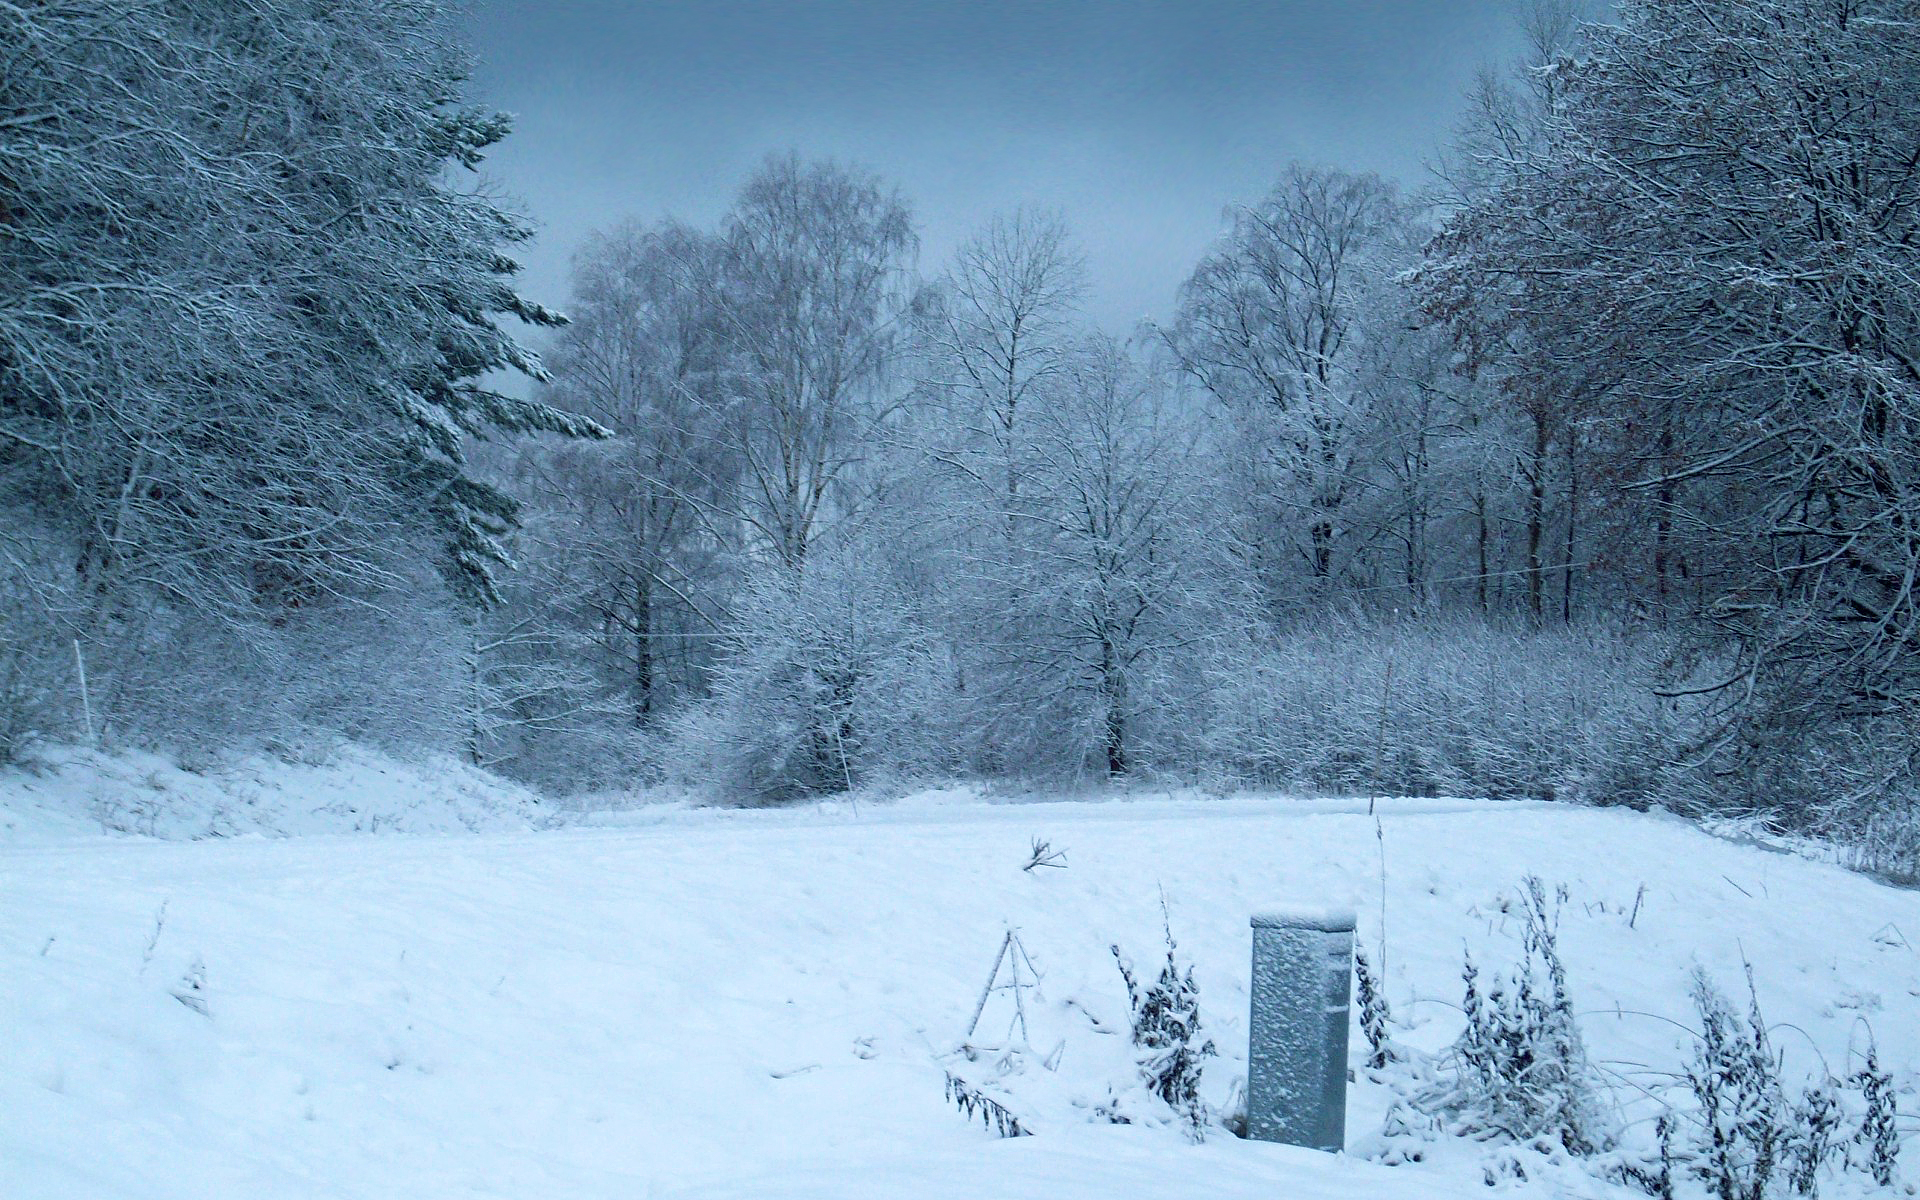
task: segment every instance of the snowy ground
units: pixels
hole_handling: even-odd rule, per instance
[[[1123,1024],[1126,1001],[1107,946],[1116,941],[1147,967],[1160,956],[1162,889],[1181,950],[1196,962],[1205,1020],[1220,1049],[1205,1090],[1224,1104],[1244,1069],[1249,913],[1284,902],[1353,902],[1371,944],[1381,921],[1374,826],[1355,806],[1329,802],[1187,798],[999,805],[962,794],[762,813],[656,808],[565,830],[378,837],[330,835],[166,843],[47,820],[54,795],[0,776],[0,809],[13,813],[0,865],[0,1197],[49,1197],[702,1197],[1340,1198],[1485,1196],[1486,1148],[1471,1145],[1401,1168],[1216,1136],[1192,1147],[1169,1128],[1096,1124],[1087,1107],[1127,1080],[1124,1040],[1095,1028]],[[1409,1043],[1438,1049],[1456,1033],[1461,948],[1494,963],[1516,955],[1510,897],[1528,872],[1570,888],[1562,939],[1595,1058],[1631,1081],[1684,1060],[1687,973],[1696,960],[1736,992],[1743,958],[1754,965],[1762,1005],[1792,1059],[1842,1064],[1871,1028],[1911,1110],[1920,1042],[1920,898],[1817,863],[1718,841],[1673,818],[1563,807],[1408,801],[1384,805],[1390,991]],[[1002,1142],[963,1121],[942,1099],[942,1060],[961,1036],[1009,924],[1044,976],[1031,1039],[1043,1051],[1064,1041],[1057,1072],[1033,1066],[1008,1086],[1038,1136]],[[1501,1182],[1519,1196],[1628,1195],[1569,1171]],[[1363,1146],[1380,1121],[1381,1089],[1362,1083],[1350,1104],[1350,1145]],[[1065,850],[1067,869],[1022,872],[1034,836]],[[381,779],[360,772],[368,812],[419,808],[377,793]]]
[[[257,754],[184,768],[175,760],[140,751],[106,754],[67,747],[48,749],[27,768],[0,769],[0,844],[105,834],[185,841],[250,836],[282,837],[332,833],[409,833],[522,831],[554,824],[556,819],[531,792],[450,758],[411,764],[354,746],[315,748],[308,761]]]

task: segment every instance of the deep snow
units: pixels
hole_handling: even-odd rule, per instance
[[[96,833],[46,815],[84,763],[50,779],[0,779],[0,1030],[0,1197],[875,1197],[1436,1197],[1485,1195],[1486,1147],[1461,1145],[1401,1167],[1215,1136],[1191,1147],[1171,1127],[1096,1124],[1089,1107],[1128,1082],[1124,1041],[1125,997],[1108,944],[1152,969],[1160,957],[1163,892],[1182,953],[1195,961],[1204,1018],[1220,1049],[1204,1091],[1224,1104],[1244,1069],[1250,913],[1282,905],[1354,905],[1368,945],[1380,939],[1379,849],[1363,804],[1183,797],[1064,803],[995,803],[967,792],[759,813],[651,807],[562,830],[379,837],[325,835],[170,842]],[[1511,899],[1529,872],[1570,889],[1561,938],[1593,1055],[1631,1091],[1684,1061],[1688,969],[1697,960],[1738,997],[1744,959],[1791,1064],[1843,1063],[1871,1029],[1911,1111],[1920,1038],[1920,899],[1833,867],[1714,839],[1674,817],[1540,805],[1405,801],[1383,803],[1389,992],[1408,1043],[1439,1049],[1456,1033],[1461,948],[1492,964],[1517,955]],[[942,1077],[1009,925],[1043,976],[1031,1040],[1041,1054],[1064,1042],[1056,1072],[1032,1062],[1005,1089],[1038,1136],[1001,1142],[943,1101]],[[424,801],[379,794],[383,778],[430,786],[369,756],[344,767],[368,811],[413,811],[426,828],[476,823],[427,820]],[[1628,1195],[1569,1169],[1535,1167],[1515,1195]],[[1350,1101],[1349,1146],[1363,1151],[1379,1122],[1384,1090],[1363,1081]],[[489,796],[476,773],[462,802],[539,821],[508,788]],[[262,784],[282,811],[310,811],[298,773]],[[1067,869],[1022,871],[1035,836],[1066,852]],[[175,999],[198,965],[206,1014]]]

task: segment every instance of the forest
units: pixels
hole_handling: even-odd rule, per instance
[[[752,805],[929,782],[1539,798],[1739,816],[1841,844],[1860,867],[1920,875],[1920,120],[1920,23],[1902,0],[1622,0],[1601,20],[1549,3],[1529,9],[1527,62],[1484,72],[1418,188],[1326,164],[1277,164],[1265,195],[1222,196],[1223,230],[1158,322],[1114,336],[1085,317],[1086,246],[1058,211],[988,211],[951,261],[922,262],[912,201],[865,167],[774,147],[717,223],[609,221],[577,255],[570,297],[521,296],[514,253],[535,227],[490,191],[481,165],[511,122],[469,94],[470,57],[446,0],[0,0],[0,762],[48,740],[162,748],[189,764],[245,745],[297,756],[339,741],[446,750],[550,792],[672,787]]]

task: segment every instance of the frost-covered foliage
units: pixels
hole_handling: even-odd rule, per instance
[[[1919,542],[1905,534],[1920,516],[1913,447],[1920,404],[1920,314],[1912,248],[1920,220],[1920,130],[1903,117],[1920,94],[1920,23],[1905,0],[1629,0],[1602,22],[1541,32],[1530,69],[1510,88],[1482,88],[1456,175],[1460,193],[1418,276],[1428,313],[1449,328],[1464,366],[1521,419],[1521,462],[1538,497],[1582,479],[1614,485],[1588,500],[1586,521],[1606,531],[1598,551],[1617,555],[1627,599],[1669,618],[1699,654],[1726,661],[1700,681],[1715,699],[1717,775],[1803,825],[1834,796],[1910,797],[1920,731],[1911,718],[1920,695]]]
[[[1369,1069],[1377,1070],[1385,1067],[1397,1057],[1387,1032],[1392,1019],[1391,1005],[1384,992],[1382,981],[1362,948],[1356,946],[1354,956],[1355,978],[1355,1000],[1359,1015],[1359,1026],[1368,1051],[1362,1064]]]
[[[85,719],[79,685],[79,660],[70,639],[75,627],[61,618],[74,602],[70,589],[52,586],[59,576],[55,564],[43,561],[27,566],[18,557],[27,547],[0,531],[0,766],[16,760],[33,742],[48,732],[81,728]]]
[[[1167,953],[1158,977],[1145,984],[1117,945],[1110,948],[1126,987],[1132,1017],[1131,1034],[1141,1076],[1149,1092],[1171,1107],[1191,1141],[1203,1141],[1211,1112],[1198,1093],[1206,1059],[1216,1055],[1215,1044],[1202,1033],[1198,990],[1191,962],[1183,969],[1169,928],[1166,935]]]
[[[1465,961],[1463,1010],[1467,1025],[1453,1048],[1441,1080],[1414,1098],[1415,1107],[1443,1116],[1455,1130],[1470,1134],[1492,1134],[1516,1142],[1543,1140],[1577,1156],[1593,1154],[1612,1139],[1601,1105],[1599,1087],[1577,1022],[1558,945],[1559,911],[1567,896],[1562,888],[1550,902],[1542,881],[1529,876],[1520,895],[1523,958],[1511,971],[1483,977],[1470,955]]]
[[[493,391],[481,378],[496,369],[540,370],[499,324],[505,318],[552,324],[560,318],[516,296],[505,248],[531,232],[448,170],[475,167],[507,130],[506,118],[465,104],[466,61],[448,7],[435,0],[327,4],[114,0],[98,4],[32,3],[0,7],[0,110],[17,115],[0,125],[0,526],[32,545],[5,551],[9,569],[32,573],[30,594],[6,588],[0,642],[43,637],[49,616],[93,653],[109,730],[175,736],[205,718],[192,685],[149,704],[121,667],[143,672],[155,644],[172,657],[193,629],[212,628],[191,657],[206,682],[224,668],[237,685],[293,697],[294,647],[278,644],[283,625],[324,615],[352,621],[351,606],[399,608],[492,598],[516,504],[465,466],[464,441],[491,432],[594,433],[592,423]]]
[[[1859,1070],[1844,1079],[1822,1078],[1802,1086],[1797,1097],[1790,1095],[1782,1056],[1754,998],[1743,1016],[1703,971],[1695,972],[1691,993],[1699,1023],[1697,1047],[1684,1075],[1691,1108],[1665,1115],[1658,1171],[1638,1171],[1635,1177],[1655,1195],[1673,1197],[1675,1161],[1716,1200],[1768,1200],[1773,1197],[1815,1196],[1832,1174],[1854,1172],[1885,1188],[1893,1183],[1898,1154],[1891,1084],[1870,1047]],[[1746,983],[1753,994],[1752,968]]]
[[[1773,1177],[1795,1154],[1793,1135],[1802,1128],[1789,1108],[1774,1052],[1756,1004],[1744,1021],[1704,973],[1698,973],[1691,992],[1701,1024],[1699,1047],[1685,1077],[1697,1105],[1699,1160],[1694,1170],[1720,1200],[1762,1200]],[[1810,1181],[1819,1164],[1821,1146],[1811,1142],[1800,1149],[1796,1174]],[[1824,1124],[1806,1123],[1804,1133],[1818,1137]]]
[[[1859,1089],[1865,1111],[1854,1139],[1856,1153],[1849,1153],[1848,1163],[1862,1168],[1879,1186],[1893,1185],[1901,1145],[1896,1122],[1897,1106],[1892,1077],[1879,1063],[1877,1047],[1870,1044],[1861,1066],[1847,1081]]]
[[[1555,798],[1607,803],[1688,802],[1693,778],[1669,763],[1674,746],[1694,733],[1687,705],[1656,697],[1661,639],[1601,623],[1543,630],[1465,618],[1379,620],[1352,613],[1261,638],[1224,661],[1212,662],[1206,756],[1227,778],[1244,782],[1353,793],[1454,794]]]
[[[1740,1012],[1701,967],[1693,966],[1689,991],[1695,1013],[1683,1062],[1596,1062],[1590,1057],[1580,1015],[1572,1006],[1558,932],[1568,893],[1530,876],[1518,892],[1499,901],[1500,912],[1520,915],[1523,958],[1511,971],[1484,974],[1469,955],[1464,966],[1463,1032],[1443,1055],[1410,1051],[1384,1060],[1368,1077],[1393,1091],[1379,1154],[1395,1165],[1422,1160],[1437,1139],[1460,1136],[1497,1143],[1502,1149],[1485,1163],[1488,1182],[1525,1179],[1534,1167],[1566,1168],[1633,1186],[1660,1200],[1775,1200],[1817,1196],[1826,1185],[1895,1184],[1900,1144],[1892,1077],[1882,1068],[1870,1034],[1852,1072],[1836,1076],[1823,1061],[1811,1074],[1799,1075],[1760,1012],[1757,996]],[[1754,970],[1748,968],[1747,987],[1755,997]]]
[[[953,770],[952,672],[906,581],[874,577],[861,554],[815,555],[802,572],[772,565],[737,597],[732,618],[733,651],[717,670],[712,698],[679,714],[667,752],[669,774],[693,786],[717,783],[729,794],[764,801],[852,790],[888,777],[908,777]]]
[[[0,4],[0,657],[0,758],[49,733],[218,745],[288,726],[428,744],[556,789],[685,782],[738,798],[781,800],[923,775],[1548,798],[1742,812],[1852,844],[1858,866],[1913,878],[1920,700],[1916,609],[1920,296],[1912,267],[1920,26],[1893,0],[1638,0],[1585,28],[1565,3],[1536,6],[1526,68],[1477,84],[1434,211],[1367,173],[1295,163],[1233,217],[1177,293],[1169,322],[1122,343],[1085,320],[1086,257],[1058,213],[988,214],[947,265],[917,277],[912,206],[865,167],[774,153],[749,175],[713,226],[623,224],[589,240],[576,267],[577,324],[555,334],[550,378],[502,322],[561,323],[514,292],[512,250],[531,230],[463,178],[508,131],[505,117],[467,104],[467,65],[448,0],[114,0],[84,4]],[[534,400],[492,389],[502,369],[546,381]]]
[[[1000,546],[990,545],[975,558],[986,570],[950,578],[946,586],[967,594],[967,623],[956,630],[988,717],[974,755],[981,767],[1118,777],[1184,762],[1193,732],[1186,716],[1207,688],[1198,667],[1205,646],[1234,637],[1249,593],[1221,535],[1219,502],[1202,470],[1200,431],[1182,416],[1165,389],[1117,344],[1096,338],[1070,348],[1052,401],[1028,417],[1026,470]]]

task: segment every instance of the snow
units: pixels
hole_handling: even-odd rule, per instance
[[[444,755],[418,762],[407,762],[348,744],[281,758],[259,752],[187,767],[159,754],[126,751],[110,754],[64,746],[44,752],[28,766],[0,771],[0,842],[113,834],[179,840],[249,836],[281,837],[329,833],[435,833],[525,830],[555,823],[556,819],[531,792]]]
[[[1396,1168],[1366,1160],[1387,1096],[1364,1079],[1351,1093],[1346,1157],[1215,1136],[1190,1146],[1171,1125],[1096,1123],[1088,1106],[1127,1086],[1126,998],[1108,946],[1150,965],[1162,956],[1162,899],[1182,956],[1194,960],[1206,1030],[1219,1046],[1203,1091],[1225,1105],[1245,1070],[1250,915],[1292,905],[1354,905],[1368,947],[1381,941],[1380,848],[1363,803],[1187,797],[1003,804],[976,791],[755,812],[654,806],[552,830],[506,786],[353,754],[326,768],[256,763],[256,831],[338,827],[340,805],[461,833],[244,837],[178,843],[112,833],[58,811],[160,767],[77,758],[48,775],[0,775],[0,1197],[295,1197],[1012,1198],[1466,1197],[1487,1195],[1489,1148],[1462,1144]],[[1438,1049],[1455,1035],[1462,947],[1485,966],[1516,958],[1518,882],[1530,872],[1569,889],[1561,940],[1594,1059],[1638,1085],[1684,1061],[1688,973],[1697,961],[1742,1000],[1741,963],[1752,962],[1760,1001],[1793,1065],[1843,1064],[1871,1030],[1911,1112],[1920,1037],[1920,898],[1823,864],[1723,842],[1673,817],[1533,804],[1383,802],[1387,989],[1407,1043]],[[1036,1136],[1002,1141],[963,1120],[943,1099],[943,1070],[986,1067],[954,1056],[1009,927],[1043,977],[1030,1005],[1032,1054],[1003,1094]],[[1629,1196],[1564,1164],[1534,1163],[1499,1187],[1521,1196]],[[1036,836],[1067,852],[1067,870],[1022,871]],[[993,995],[977,1043],[1003,1037],[1012,996]],[[169,795],[217,792],[161,771]]]
[[[1250,922],[1253,927],[1272,927],[1305,929],[1330,932],[1352,932],[1357,926],[1356,910],[1347,906],[1311,905],[1293,905],[1281,908],[1270,908],[1252,915]]]

